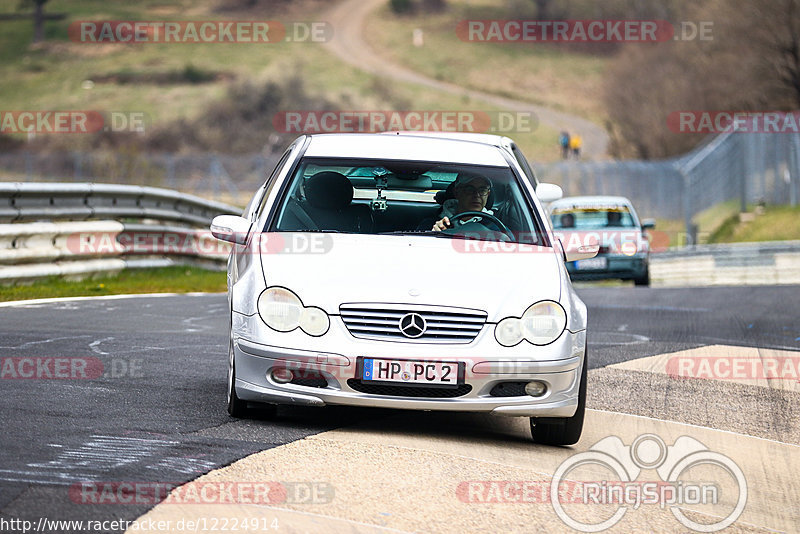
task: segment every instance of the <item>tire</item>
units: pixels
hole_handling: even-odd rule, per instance
[[[531,432],[533,441],[540,444],[557,446],[572,445],[578,442],[582,433],[585,413],[586,399],[586,389],[588,361],[585,354],[579,388],[578,406],[574,416],[566,418],[530,418]]]
[[[634,279],[634,282],[635,286],[649,286],[650,282],[649,267],[647,267],[644,274],[642,277]]]
[[[247,403],[236,396],[235,385],[236,378],[233,346],[232,339],[229,345],[229,360],[227,380],[228,389],[227,394],[227,410],[230,416],[237,418],[241,418],[246,416],[248,412]]]
[[[253,416],[264,419],[273,419],[277,414],[277,405],[273,404],[257,404],[257,409],[251,409],[247,401],[239,400],[235,390],[235,382],[236,378],[233,345],[232,340],[229,346],[228,382],[227,403],[227,410],[230,416],[236,418],[243,418]]]

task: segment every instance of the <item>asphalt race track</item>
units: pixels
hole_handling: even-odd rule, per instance
[[[658,355],[727,347],[729,351],[800,351],[800,287],[766,287],[666,289],[622,287],[583,287],[578,291],[589,307],[589,401],[585,437],[574,448],[546,448],[526,442],[517,420],[488,416],[326,407],[322,409],[282,408],[277,419],[232,420],[225,411],[227,326],[225,294],[107,298],[7,305],[0,308],[3,407],[0,440],[0,520],[131,520],[160,512],[155,502],[89,504],[78,497],[78,482],[156,482],[176,486],[263,450],[251,460],[270,466],[262,480],[317,480],[337,489],[334,497],[324,503],[293,502],[271,511],[281,522],[277,532],[316,531],[322,524],[336,531],[437,531],[470,527],[426,516],[423,488],[411,488],[400,504],[383,503],[373,514],[354,511],[348,487],[359,488],[359,479],[341,480],[342,474],[324,475],[335,463],[354,460],[336,448],[354,438],[367,455],[416,451],[417,460],[452,450],[453,458],[482,458],[479,448],[539,451],[538,461],[550,456],[561,460],[618,430],[605,426],[615,417],[656,425],[686,423],[701,432],[712,432],[757,447],[788,447],[778,472],[797,466],[800,435],[797,380],[784,388],[713,380],[677,380],[657,371]],[[750,484],[752,512],[742,528],[782,530],[781,525],[800,525],[800,511],[795,504],[780,517],[754,500],[759,478],[743,468]],[[304,443],[333,456],[313,471],[289,470],[293,460],[304,456]],[[668,512],[654,519],[642,516],[646,530],[684,531]],[[39,379],[18,376],[20,358],[35,358]],[[69,368],[73,358],[100,364],[89,369],[90,378],[75,379],[87,370]],[[795,472],[790,489],[772,488],[796,503],[799,491]],[[444,491],[456,494],[460,475],[451,474]],[[402,467],[407,459],[396,457],[397,476],[415,478]],[[555,519],[551,508],[536,531]],[[188,514],[183,507],[173,506],[166,514]],[[551,529],[570,531],[563,523],[551,523]],[[477,508],[478,517],[487,517],[486,508]],[[551,465],[538,467],[553,475]]]

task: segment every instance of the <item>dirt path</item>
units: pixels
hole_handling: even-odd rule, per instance
[[[581,133],[584,142],[582,151],[586,159],[603,159],[607,158],[608,135],[602,127],[590,121],[577,116],[525,102],[502,97],[480,91],[463,88],[457,85],[432,79],[402,66],[398,65],[375,53],[367,44],[362,35],[367,16],[386,2],[386,0],[347,0],[338,4],[326,14],[325,19],[333,25],[335,33],[333,39],[326,44],[327,48],[344,61],[370,73],[404,82],[422,85],[432,89],[459,95],[465,95],[472,99],[479,100],[508,111],[526,111],[535,113],[541,123],[558,131],[564,129]]]

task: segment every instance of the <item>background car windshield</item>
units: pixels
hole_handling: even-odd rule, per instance
[[[636,226],[632,214],[628,208],[624,206],[600,206],[593,207],[558,209],[553,210],[551,217],[554,229],[571,229],[569,228],[581,229],[611,227],[632,227]]]
[[[532,213],[515,176],[509,168],[390,160],[357,160],[304,158],[291,179],[286,193],[279,206],[270,231],[325,231],[349,233],[376,234],[430,232],[435,221],[449,213],[461,213],[454,191],[456,180],[461,176],[481,177],[490,185],[490,190],[484,196],[484,217],[469,217],[440,235],[539,244],[544,244],[540,223]]]

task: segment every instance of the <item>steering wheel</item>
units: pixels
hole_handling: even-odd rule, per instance
[[[465,218],[474,217],[478,217],[482,219],[486,219],[493,223],[500,231],[510,238],[511,241],[514,241],[514,236],[510,229],[501,221],[493,215],[485,212],[471,211],[466,211],[448,218],[455,227],[455,222]],[[452,228],[448,230],[455,229]]]

